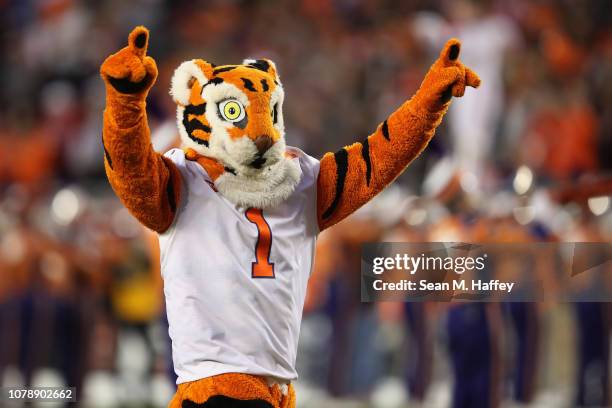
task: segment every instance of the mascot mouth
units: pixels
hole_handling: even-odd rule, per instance
[[[258,157],[250,163],[250,166],[253,168],[257,169],[261,169],[264,164],[265,164],[266,160],[267,159],[260,156]]]

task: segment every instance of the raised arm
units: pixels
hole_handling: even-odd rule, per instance
[[[129,35],[128,46],[107,58],[101,66],[101,74],[106,86],[106,105],[103,122],[103,140],[106,174],[115,192],[130,212],[145,226],[158,232],[164,232],[172,223],[180,197],[181,185],[180,173],[172,162],[154,151],[151,144],[146,112],[146,97],[157,77],[157,68],[154,60],[146,55],[149,33],[145,27],[137,27]]]
[[[459,61],[460,42],[454,38],[447,42],[438,59],[430,69],[416,94],[380,124],[375,132],[364,140],[345,147],[334,153],[326,153],[321,160],[317,191],[318,222],[321,231],[340,221],[355,211],[381,191],[400,174],[406,167],[427,145],[447,110],[452,96],[459,97],[463,96],[466,86],[478,87],[480,83],[478,76]]]

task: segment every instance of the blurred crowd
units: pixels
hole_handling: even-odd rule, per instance
[[[483,85],[452,105],[449,114],[430,145],[389,190],[354,217],[321,236],[304,317],[298,362],[298,404],[305,407],[326,407],[341,399],[346,406],[401,407],[409,403],[426,407],[531,406],[609,406],[610,312],[606,303],[546,304],[531,303],[451,305],[423,303],[360,303],[359,244],[372,241],[569,242],[611,242],[612,92],[612,41],[609,5],[606,1],[385,0],[187,1],[0,0],[0,385],[72,385],[85,406],[164,406],[174,391],[155,236],[139,226],[114,196],[104,176],[101,140],[104,88],[97,71],[104,57],[124,46],[128,32],[139,23],[151,28],[149,52],[157,61],[161,74],[147,101],[154,146],[161,152],[176,145],[175,107],[168,94],[171,74],[183,59],[200,58],[219,64],[238,62],[247,57],[268,57],[277,63],[286,94],[285,115],[288,142],[316,157],[365,137],[397,106],[412,95],[445,41],[454,35],[463,41],[460,58],[481,76]]]

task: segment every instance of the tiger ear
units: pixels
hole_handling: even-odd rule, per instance
[[[274,77],[279,83],[280,80],[277,69],[275,64],[272,60],[265,58],[261,59],[246,59],[243,61],[243,65],[248,65],[252,67],[268,73],[274,76]]]
[[[170,93],[177,104],[188,105],[191,93],[191,90],[196,80],[201,87],[212,77],[213,65],[201,59],[195,59],[193,60],[183,62],[175,71],[172,78],[171,83]]]

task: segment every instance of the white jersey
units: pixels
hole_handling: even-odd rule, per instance
[[[316,237],[319,231],[316,214],[316,183],[320,162],[297,149],[291,148],[300,164],[301,178],[294,192],[285,202],[273,209],[263,211],[238,207],[215,191],[213,182],[201,165],[194,161],[186,160],[183,151],[174,148],[164,155],[175,163],[183,178],[183,194],[173,225],[160,236],[161,265],[174,364],[179,384],[225,373],[245,373],[289,381],[297,378],[295,367],[298,339],[307,284],[313,263]]]

